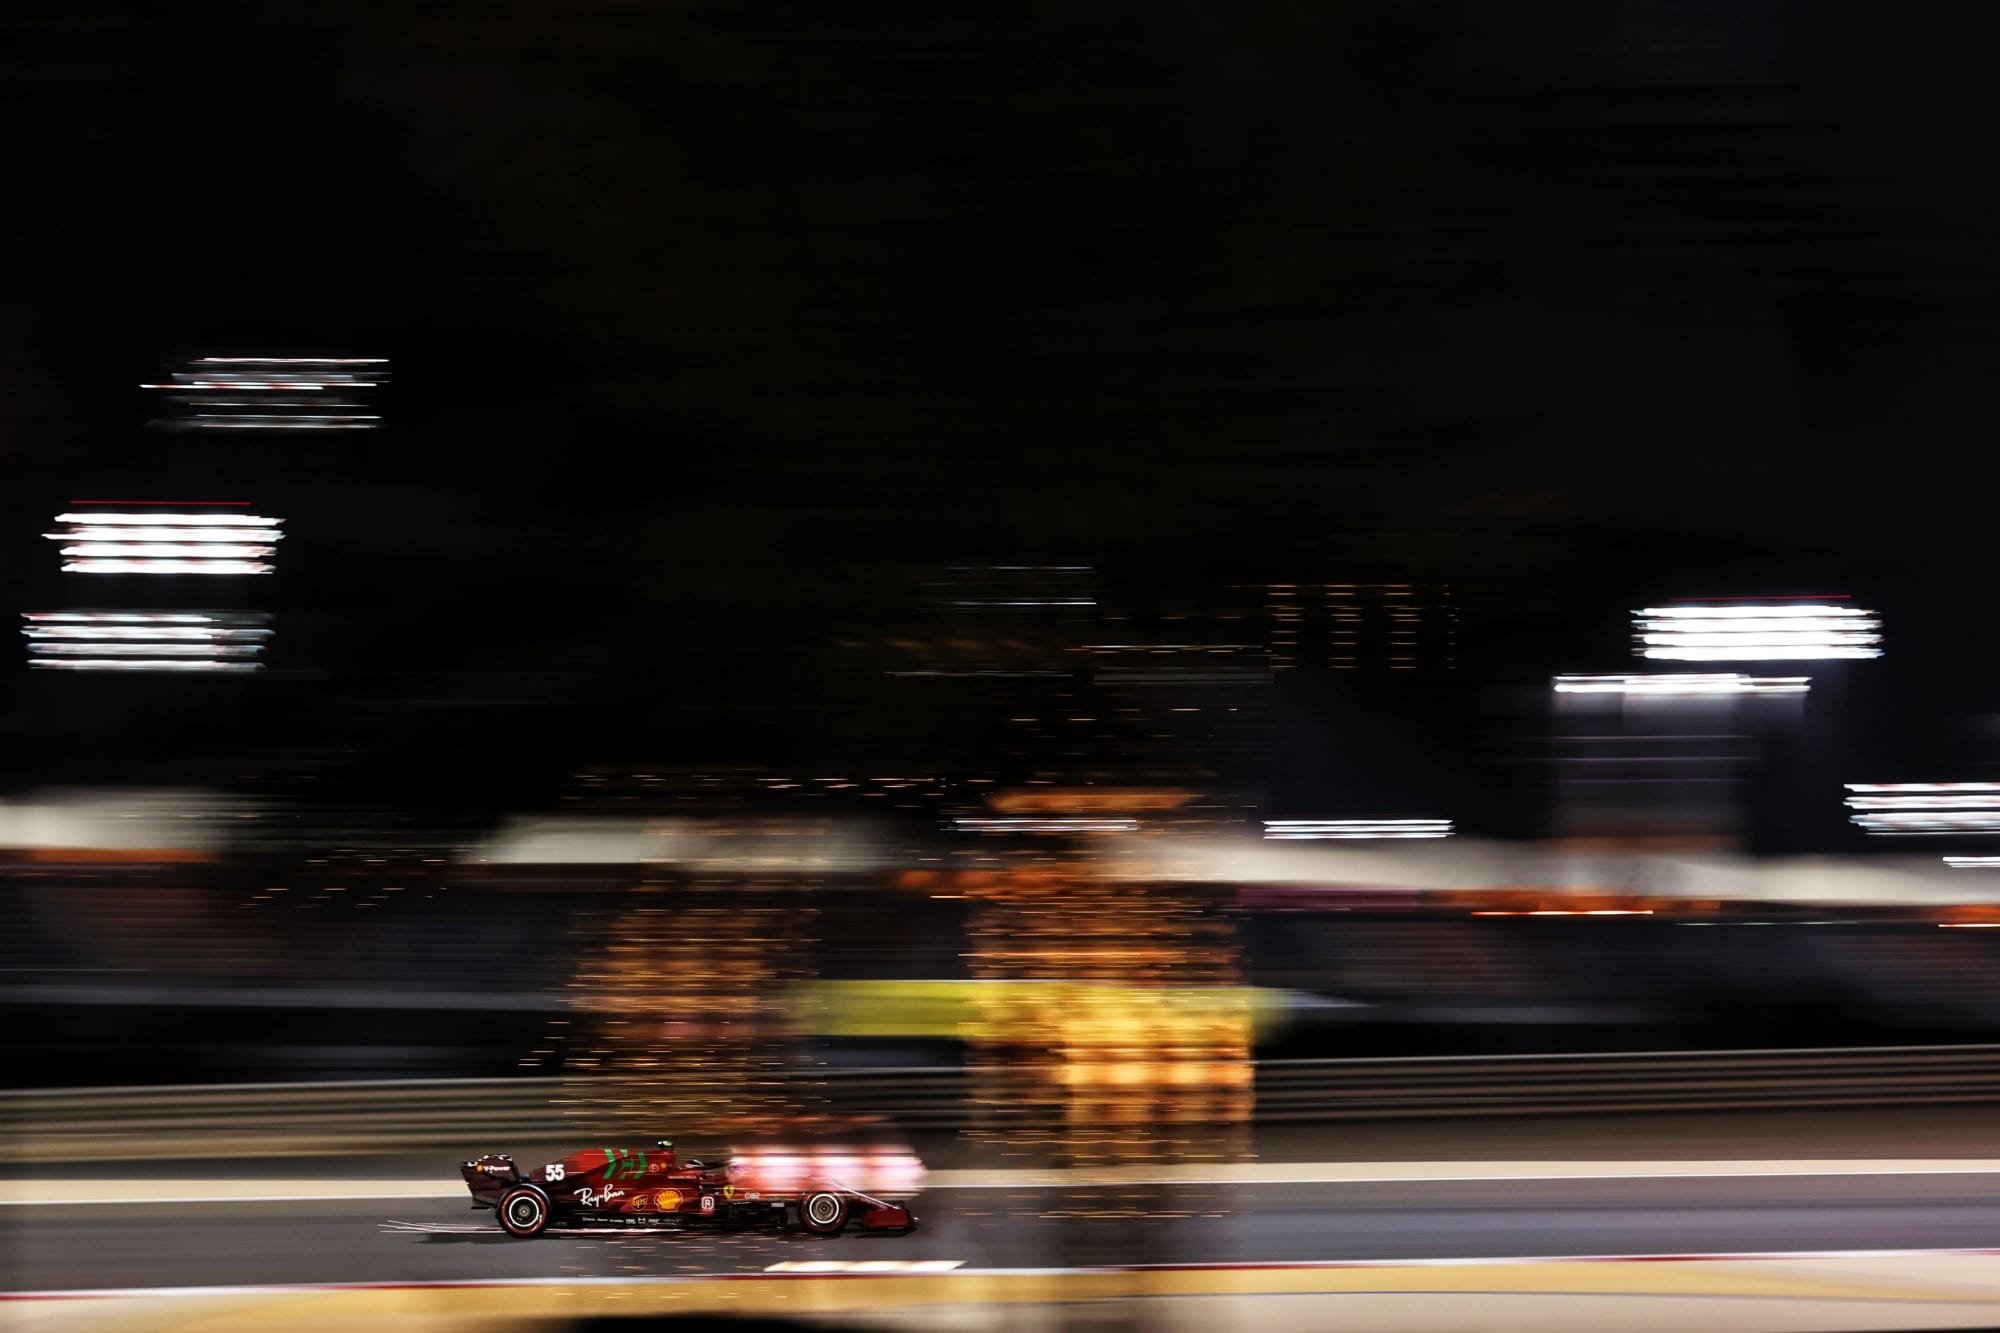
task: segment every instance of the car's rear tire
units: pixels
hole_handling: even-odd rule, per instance
[[[799,1218],[804,1229],[816,1235],[833,1235],[841,1231],[848,1221],[849,1209],[846,1198],[837,1192],[829,1190],[815,1190],[803,1196],[798,1205]]]
[[[501,1196],[496,1209],[502,1228],[509,1234],[518,1238],[530,1238],[538,1235],[548,1226],[550,1215],[549,1200],[543,1191],[531,1185],[521,1185],[509,1190]]]

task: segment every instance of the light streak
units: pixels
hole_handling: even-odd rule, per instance
[[[960,816],[953,819],[953,826],[960,831],[979,832],[1002,832],[1068,833],[1087,832],[1129,832],[1138,830],[1137,820],[1129,817],[1108,818],[1100,817],[1046,817]]]
[[[253,671],[261,665],[248,659],[262,652],[271,633],[265,614],[248,612],[170,613],[73,611],[24,614],[31,667],[72,670]]]
[[[380,416],[361,410],[342,412],[332,409],[363,409],[366,396],[387,381],[387,359],[372,357],[267,356],[204,356],[180,361],[166,373],[140,385],[176,405],[177,413],[152,424],[174,430],[290,431],[377,430]]]
[[[2000,783],[1961,783],[1847,784],[1846,806],[1857,812],[1850,816],[1851,822],[1872,834],[1897,836],[1939,836],[1958,833],[2000,833]]]
[[[1880,620],[1872,611],[1820,602],[1770,604],[1684,605],[1644,608],[1634,613],[1638,654],[1664,660],[1718,661],[1859,659],[1881,656]]]
[[[69,511],[55,516],[60,528],[42,535],[59,543],[65,573],[104,573],[242,575],[272,573],[270,559],[284,534],[278,530],[279,518],[247,513],[185,512],[171,510],[124,511],[107,509]]]
[[[90,511],[61,513],[56,516],[56,522],[85,525],[92,524],[110,524],[122,527],[137,526],[181,526],[275,528],[283,519],[249,514],[202,512],[196,513],[147,512],[139,513]]]
[[[261,663],[253,662],[196,661],[173,659],[77,659],[43,660],[39,659],[31,662],[32,667],[86,671],[159,671],[182,672],[253,672],[261,669]]]
[[[111,541],[86,543],[59,548],[63,557],[125,559],[158,558],[181,559],[226,559],[245,560],[273,554],[275,547],[266,545],[228,544],[205,544]]]
[[[1453,835],[1454,825],[1450,819],[1293,819],[1264,821],[1264,837],[1268,840],[1372,840],[1445,838]]]
[[[1639,695],[1714,696],[1762,693],[1803,694],[1809,689],[1810,677],[1755,677],[1734,673],[1667,673],[1655,675],[1564,675],[1555,677],[1554,688],[1556,693]]]
[[[247,540],[270,541],[282,539],[283,534],[273,529],[240,527],[235,525],[189,526],[171,526],[122,522],[114,525],[91,524],[77,526],[66,534],[44,534],[53,540],[72,540],[85,542],[128,541],[132,540],[213,543],[241,542]]]
[[[144,657],[150,655],[191,658],[206,658],[242,656],[261,651],[263,645],[255,643],[188,644],[184,643],[149,642],[145,643],[50,643],[33,645],[34,651],[46,657],[72,658],[90,656]]]
[[[64,573],[139,574],[261,575],[273,572],[270,565],[259,562],[214,560],[204,561],[98,559],[84,559],[67,562],[61,567]]]

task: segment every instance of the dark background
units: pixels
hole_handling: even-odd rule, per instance
[[[1360,565],[1453,582],[1466,614],[1457,679],[1423,693],[1291,680],[1277,766],[1302,799],[1364,771],[1457,791],[1465,819],[1515,832],[1485,689],[1545,689],[1547,672],[1625,667],[1629,609],[1659,596],[1843,592],[1884,613],[1889,655],[1843,676],[1841,751],[1865,780],[1983,777],[1990,670],[1988,371],[1995,344],[1992,14],[1985,6],[1732,3],[932,6],[518,1],[511,4],[9,5],[0,21],[10,279],[0,297],[0,582],[20,610],[76,602],[40,532],[72,498],[245,499],[288,522],[276,577],[230,595],[279,614],[273,671],[251,683],[44,680],[7,667],[0,778],[18,789],[49,782],[316,779],[388,803],[490,810],[546,804],[577,765],[628,760],[799,762],[885,740],[894,724],[837,646],[854,625],[905,616],[922,570],[958,562],[1087,563],[1135,624],[1214,603],[1231,585]],[[339,348],[393,359],[388,430],[332,440],[253,433],[221,444],[148,431],[141,382],[183,348]],[[1774,850],[1847,844],[1834,803],[1766,838]],[[1285,755],[1354,715],[1370,728],[1331,765]]]

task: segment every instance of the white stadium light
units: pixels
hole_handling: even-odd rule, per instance
[[[2000,868],[2000,856],[1968,856],[1944,856],[1943,861],[1952,868],[1961,869],[1991,869]]]
[[[258,575],[272,573],[272,565],[257,561],[213,560],[116,559],[78,559],[63,563],[62,571],[66,573],[107,574],[190,574],[213,575]]]
[[[1747,694],[1803,694],[1809,690],[1810,677],[1753,677],[1735,673],[1664,673],[1653,675],[1560,675],[1555,678],[1554,689],[1557,693],[1590,694],[1614,694],[1626,696],[1727,696]]]
[[[174,404],[178,414],[154,423],[172,429],[291,430],[376,430],[382,419],[379,413],[360,410],[369,406],[367,395],[387,381],[387,361],[383,358],[337,357],[218,356],[183,361],[162,380],[140,385]]]
[[[1453,821],[1446,819],[1286,819],[1264,821],[1264,838],[1268,840],[1351,840],[1430,839],[1450,837],[1454,831]]]
[[[190,559],[227,559],[244,560],[271,555],[275,550],[274,546],[233,543],[182,543],[103,541],[60,547],[61,556],[111,559],[166,558],[181,560]]]
[[[152,512],[112,513],[103,511],[61,513],[55,517],[57,522],[83,524],[98,522],[115,523],[119,528],[180,525],[230,529],[255,529],[272,527],[283,520],[247,514],[208,512],[190,512],[186,513]]]
[[[1880,620],[1873,611],[1825,603],[1800,602],[1768,604],[1690,604],[1645,608],[1634,613],[1637,654],[1659,660],[1722,661],[1859,659],[1881,656]]]
[[[83,510],[56,515],[59,528],[43,536],[60,544],[64,573],[253,575],[273,572],[270,560],[284,534],[277,529],[283,519],[236,512],[176,512],[162,511]]]
[[[271,633],[264,613],[226,611],[161,613],[118,611],[68,611],[24,614],[31,668],[94,671],[249,672],[262,666],[257,659]]]
[[[1907,836],[1938,836],[1967,833],[2000,833],[2000,783],[1967,783],[1847,784],[1846,806],[1855,811],[1850,821],[1872,834]]]
[[[119,526],[78,525],[69,535],[70,539],[82,542],[124,541],[138,539],[150,542],[192,543],[213,545],[239,543],[248,539],[263,540],[263,530],[237,526],[159,526],[143,523],[129,517]]]

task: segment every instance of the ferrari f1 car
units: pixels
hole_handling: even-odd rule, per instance
[[[477,1209],[494,1209],[503,1230],[518,1238],[534,1237],[546,1231],[721,1228],[801,1229],[820,1237],[839,1233],[852,1222],[868,1233],[908,1233],[918,1224],[907,1205],[889,1199],[914,1194],[921,1181],[922,1165],[908,1152],[813,1150],[758,1148],[736,1153],[720,1168],[677,1158],[670,1140],[658,1140],[654,1149],[590,1148],[524,1171],[506,1154],[490,1154],[462,1163],[461,1172]]]

